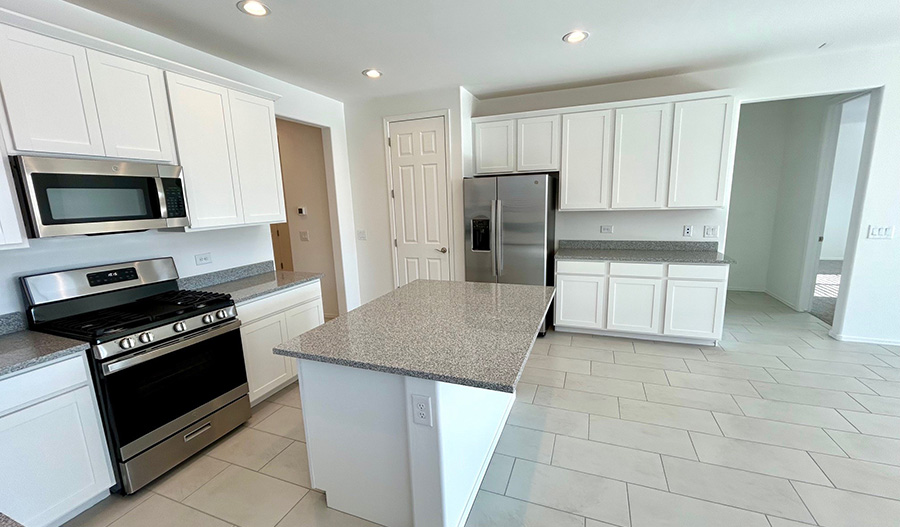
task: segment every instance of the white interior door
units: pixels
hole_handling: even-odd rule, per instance
[[[394,223],[396,280],[398,287],[418,279],[450,280],[449,227],[449,208],[448,201],[444,120],[443,116],[423,119],[393,122],[389,124],[390,142],[390,164]]]

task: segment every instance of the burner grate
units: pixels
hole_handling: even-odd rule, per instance
[[[185,290],[179,290],[159,294],[152,297],[148,300],[182,306],[197,306],[214,301],[230,300],[230,295],[205,291]]]
[[[150,316],[136,312],[125,311],[117,309],[108,309],[83,314],[54,321],[50,324],[57,329],[86,337],[98,336],[119,331],[126,328],[148,323],[152,320]]]

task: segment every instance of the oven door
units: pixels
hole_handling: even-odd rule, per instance
[[[126,461],[192,423],[210,414],[248,393],[247,380],[239,329],[241,321],[235,320],[228,323],[101,364],[98,381],[109,428],[115,445],[115,454],[119,461]]]

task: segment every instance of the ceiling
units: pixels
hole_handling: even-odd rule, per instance
[[[479,98],[661,75],[783,56],[817,53],[900,40],[900,0],[384,0],[263,0],[273,11],[267,18],[250,17],[236,10],[236,0],[67,0],[76,4],[317,92],[345,101],[463,85]],[[589,40],[577,45],[562,43],[561,36],[576,27],[591,32]],[[384,71],[383,79],[365,79],[360,71],[371,67]]]

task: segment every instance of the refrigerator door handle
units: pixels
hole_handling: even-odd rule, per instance
[[[490,225],[489,240],[491,256],[491,264],[492,276],[497,277],[497,261],[496,254],[499,249],[496,243],[496,212],[497,200],[491,200],[490,219]]]
[[[495,249],[496,263],[496,276],[501,276],[502,274],[504,264],[503,259],[503,236],[502,213],[502,200],[497,199],[495,204],[496,228],[495,227],[496,235]]]

